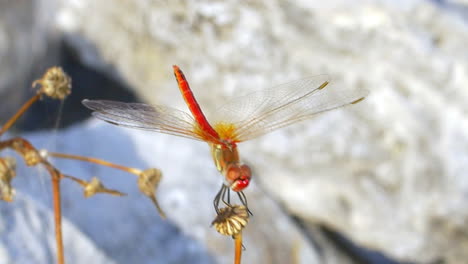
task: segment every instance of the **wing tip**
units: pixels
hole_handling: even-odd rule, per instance
[[[356,104],[364,100],[366,97],[360,97],[360,98],[350,103],[351,104]]]
[[[350,103],[351,104],[356,104],[362,101],[368,97],[370,93],[370,91],[366,89],[363,88],[358,90],[360,90],[360,97]]]
[[[92,101],[88,99],[83,99],[81,102],[85,107],[90,108],[90,107],[92,103],[91,103]]]
[[[99,106],[101,105],[99,100],[94,100],[84,99],[83,101],[82,99],[82,104],[87,108],[94,111],[98,111],[100,107]]]
[[[329,83],[329,81],[327,80],[323,82],[317,89],[321,90],[322,89],[326,87]]]

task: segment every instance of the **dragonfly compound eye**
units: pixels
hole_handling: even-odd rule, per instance
[[[233,183],[241,177],[241,167],[236,164],[231,164],[228,168],[226,172],[226,176],[225,177],[227,182],[231,184]]]
[[[230,187],[233,191],[237,192],[241,191],[247,187],[249,185],[251,177],[251,172],[250,168],[246,165],[233,164],[228,167],[226,176],[226,180],[230,183],[232,183]]]
[[[241,176],[241,178],[245,179],[249,179],[250,181],[251,175],[251,170],[249,166],[244,164],[240,166]]]

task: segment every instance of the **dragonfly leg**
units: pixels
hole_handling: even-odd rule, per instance
[[[221,200],[226,206],[231,207],[232,207],[232,205],[230,201],[230,187],[223,184],[222,186],[216,195],[213,201],[213,205],[218,215],[219,213],[219,206]],[[247,210],[250,215],[253,215],[248,206],[247,198],[243,192],[237,192],[240,202],[245,206]]]
[[[230,203],[230,188],[228,186],[224,185],[224,190],[222,196],[221,194],[221,199],[224,204],[229,207],[233,207],[232,206]]]
[[[217,213],[218,215],[219,213],[219,202],[221,198],[222,193],[224,189],[224,183],[221,188],[216,195],[213,201],[213,204],[215,209]]]
[[[246,208],[249,214],[253,216],[253,215],[248,206],[247,198],[246,198],[245,194],[241,191],[242,192],[237,192],[239,199],[241,202]]]
[[[213,201],[213,205],[218,215],[219,213],[219,202],[222,201],[225,205],[230,206],[231,206],[227,201],[226,203],[226,198],[227,192],[229,197],[229,187],[223,184],[222,186],[216,195]],[[230,199],[228,196],[228,200]]]

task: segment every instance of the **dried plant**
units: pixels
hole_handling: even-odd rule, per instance
[[[14,150],[17,154],[23,158],[27,166],[44,166],[50,174],[52,182],[53,202],[57,251],[57,264],[64,264],[64,252],[62,236],[61,219],[61,208],[60,181],[63,179],[68,179],[78,184],[82,188],[85,197],[90,197],[99,193],[117,196],[123,196],[125,194],[116,190],[108,189],[99,179],[95,177],[88,181],[83,180],[73,176],[63,174],[54,166],[48,160],[49,157],[53,157],[78,160],[89,162],[122,170],[137,176],[138,185],[141,191],[145,196],[149,197],[156,207],[160,215],[164,218],[165,214],[158,204],[155,193],[157,187],[161,178],[161,173],[158,169],[152,168],[145,170],[141,170],[127,167],[99,159],[75,155],[51,152],[44,150],[38,150],[27,140],[20,137],[16,137],[11,139],[0,141],[0,151],[8,148]],[[33,104],[45,96],[55,99],[64,100],[71,92],[71,78],[59,67],[52,67],[44,74],[42,78],[33,82],[33,87],[39,86],[37,93],[22,106],[3,126],[0,130],[0,136],[4,134]],[[12,186],[12,181],[16,174],[16,160],[12,157],[0,157],[0,198],[5,201],[10,202],[14,201],[15,190]]]
[[[12,188],[11,183],[12,179],[16,176],[16,161],[14,158],[10,157],[6,157],[4,158],[0,158],[0,198],[5,201],[8,202],[12,202],[15,194],[15,190]]]
[[[212,224],[215,228],[220,234],[230,236],[234,236],[241,232],[243,228],[247,225],[248,221],[249,215],[248,211],[246,207],[242,205],[234,205],[220,208],[218,214]]]
[[[246,226],[248,222],[249,216],[249,211],[247,207],[243,205],[232,205],[226,203],[226,207],[219,208],[216,218],[213,220],[212,224],[219,233],[223,235],[230,236],[234,239],[235,243],[235,247],[234,264],[241,264],[241,255],[243,247],[242,242],[242,231]]]

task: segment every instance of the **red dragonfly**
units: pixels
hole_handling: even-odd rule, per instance
[[[102,100],[84,100],[83,104],[93,111],[94,116],[115,125],[175,135],[207,142],[210,147],[215,166],[224,177],[224,182],[214,201],[214,207],[219,213],[219,203],[221,199],[226,205],[230,205],[230,190],[237,193],[241,202],[248,208],[247,201],[243,191],[249,184],[252,176],[250,168],[240,161],[237,144],[244,141],[252,139],[272,131],[312,117],[317,114],[351,104],[359,103],[369,92],[364,89],[356,89],[352,90],[328,88],[327,76],[317,76],[290,82],[276,87],[272,89],[255,92],[233,100],[221,106],[216,112],[221,118],[209,122],[196,100],[182,71],[174,64],[173,69],[181,93],[192,115],[176,109],[165,106],[136,103],[130,103]]]

